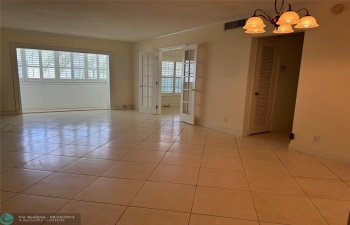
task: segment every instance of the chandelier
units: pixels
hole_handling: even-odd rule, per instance
[[[277,14],[274,18],[268,13],[260,9],[256,9],[253,16],[247,20],[246,25],[242,28],[246,29],[245,33],[251,34],[255,34],[264,33],[265,31],[264,29],[266,26],[261,18],[263,18],[273,25],[274,25],[275,29],[272,33],[278,33],[282,34],[294,32],[292,25],[297,25],[293,28],[314,28],[319,26],[316,21],[314,17],[310,15],[308,9],[304,8],[297,10],[296,12],[292,10],[291,3],[284,7],[284,0],[282,0],[281,5],[278,10],[277,4],[277,0],[275,0],[275,11]],[[306,11],[306,15],[300,19],[298,13],[303,10]]]

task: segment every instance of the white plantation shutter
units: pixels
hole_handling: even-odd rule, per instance
[[[85,79],[85,57],[83,53],[73,53],[73,68],[74,79]]]
[[[44,50],[41,51],[41,55],[42,61],[41,59],[43,71],[43,78],[54,79],[55,79],[55,64],[54,55],[54,51]]]
[[[17,57],[18,73],[19,78],[23,78],[23,74],[22,63],[22,56],[21,49],[18,48],[16,49]]]
[[[99,75],[99,79],[103,79],[103,80],[107,79],[108,68],[108,64],[107,55],[98,55],[98,65]]]
[[[105,82],[109,76],[109,55],[86,53],[60,51],[48,50],[32,49],[16,48],[18,71],[18,75],[21,80],[50,80],[54,81],[67,80],[86,81],[91,80],[91,82]]]
[[[88,79],[97,79],[97,55],[95,54],[87,54],[88,66]]]
[[[71,53],[69,52],[59,52],[59,67],[60,78],[63,79],[71,79]]]
[[[36,79],[40,78],[40,69],[39,54],[39,50],[31,49],[25,49],[25,55],[27,71],[27,77],[30,78],[34,78]]]

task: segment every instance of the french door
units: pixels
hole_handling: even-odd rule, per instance
[[[196,76],[197,54],[197,45],[191,45],[183,47],[183,66],[182,87],[180,105],[180,117],[181,121],[191,124],[194,124],[194,117],[195,119],[194,110],[195,91],[196,92],[195,86]]]
[[[158,83],[157,78],[158,80],[157,63],[157,51],[151,51],[147,52],[140,52],[139,57],[139,108],[141,113],[157,114],[157,107],[158,109],[157,103],[158,89],[157,87]]]

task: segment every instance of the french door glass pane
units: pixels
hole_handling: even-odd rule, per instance
[[[183,114],[191,115],[191,105],[189,103],[183,102],[182,105],[183,106],[182,111]]]
[[[182,62],[176,62],[176,77],[181,77],[182,75]]]
[[[181,88],[182,82],[181,78],[176,78],[175,81],[175,93],[181,93]]]

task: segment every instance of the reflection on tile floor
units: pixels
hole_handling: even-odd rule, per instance
[[[28,114],[21,116],[1,117],[1,165],[1,212],[44,213],[74,212],[82,214],[82,224],[153,225],[266,225],[271,224],[320,225],[324,224],[346,225],[350,208],[350,165],[293,151],[288,150],[288,132],[274,132],[245,137],[241,137],[207,128],[187,125],[178,121],[179,117],[169,109],[168,115],[149,115],[141,114],[136,111],[90,111]]]

